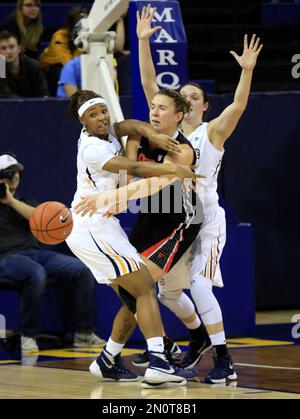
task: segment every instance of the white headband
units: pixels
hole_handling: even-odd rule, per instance
[[[92,106],[98,104],[102,104],[107,106],[107,105],[106,101],[102,98],[94,98],[92,99],[91,99],[86,102],[78,109],[78,113],[79,117],[82,117],[86,110]]]

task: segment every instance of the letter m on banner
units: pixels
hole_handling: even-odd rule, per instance
[[[0,78],[6,78],[6,65],[5,58],[4,56],[0,54]]]

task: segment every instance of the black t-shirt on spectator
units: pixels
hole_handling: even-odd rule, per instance
[[[0,202],[0,259],[7,254],[22,250],[29,249],[38,248],[39,246],[38,242],[31,233],[29,226],[29,222],[23,217],[8,205],[2,204]],[[28,199],[18,198],[19,200],[28,204],[32,206],[36,206],[36,202]]]
[[[37,61],[21,54],[20,59],[20,74],[16,76],[12,74],[7,64],[6,69],[6,78],[0,78],[0,97],[5,97],[9,98],[18,97],[44,97],[49,95],[48,85],[42,70]]]

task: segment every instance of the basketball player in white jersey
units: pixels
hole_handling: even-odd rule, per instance
[[[198,375],[193,371],[188,371],[169,364],[164,351],[161,320],[152,278],[143,261],[128,239],[115,217],[104,218],[105,208],[96,212],[92,218],[79,216],[73,211],[74,227],[66,242],[75,255],[88,266],[99,283],[110,284],[117,289],[124,303],[130,306],[130,300],[135,299],[138,318],[140,327],[147,341],[149,351],[151,355],[149,367],[146,371],[142,387],[152,387],[186,385],[186,379]],[[179,165],[134,162],[122,156],[122,147],[117,138],[127,135],[141,135],[153,140],[161,138],[149,124],[132,120],[116,123],[112,128],[116,136],[109,133],[110,121],[107,105],[103,98],[91,91],[81,90],[70,97],[69,112],[79,119],[83,127],[78,144],[77,167],[77,188],[72,205],[73,209],[82,195],[103,192],[109,194],[111,190],[115,190],[119,182],[119,170],[126,170],[129,175],[141,177],[175,175],[181,179],[198,177],[186,166]],[[91,364],[89,371],[103,381],[135,381],[139,378],[123,367],[116,343],[110,339],[98,359]],[[133,188],[129,184],[127,188],[130,194]],[[139,182],[147,182],[147,178]],[[114,356],[115,350],[118,355]]]
[[[191,102],[191,110],[185,117],[182,124],[183,133],[191,142],[197,153],[196,173],[200,173],[205,176],[203,180],[197,182],[197,190],[204,207],[204,218],[199,235],[192,247],[188,274],[191,282],[191,293],[201,319],[201,321],[189,301],[183,295],[180,284],[185,267],[182,262],[178,263],[160,283],[160,301],[175,313],[188,328],[191,336],[190,347],[181,365],[185,368],[193,368],[200,360],[202,355],[213,345],[214,351],[214,368],[206,377],[207,383],[221,383],[227,380],[236,380],[237,376],[227,349],[221,309],[212,291],[213,286],[223,286],[219,262],[226,239],[226,223],[224,210],[218,205],[217,180],[224,152],[224,144],[233,132],[247,105],[250,90],[253,71],[259,54],[261,50],[260,39],[253,35],[250,42],[245,34],[243,55],[238,56],[234,51],[230,51],[242,69],[240,80],[236,89],[233,103],[226,108],[219,116],[208,123],[203,121],[203,116],[208,108],[207,96],[203,88],[191,82],[181,87],[180,92]],[[144,7],[141,14],[137,11],[137,33],[139,40],[139,59],[142,83],[148,104],[159,90],[156,80],[156,76],[150,48],[149,39],[160,27],[150,28],[156,9]],[[181,268],[180,278],[177,277]]]

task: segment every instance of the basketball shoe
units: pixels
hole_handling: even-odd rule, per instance
[[[206,352],[212,348],[212,345],[209,337],[206,338],[206,339],[201,342],[197,340],[191,340],[189,345],[189,349],[184,356],[183,360],[180,364],[181,367],[185,369],[191,369],[195,367],[200,361],[202,357]]]
[[[237,375],[234,370],[233,367],[233,363],[231,358],[229,355],[225,355],[227,356],[216,358],[218,357],[214,356],[214,365],[215,363],[213,370],[209,372],[205,379],[206,384],[207,383],[214,384],[225,383],[228,381],[233,381],[237,380]]]
[[[165,351],[172,357],[174,361],[180,361],[182,351],[179,347],[173,340],[169,339],[164,339],[165,342],[164,347]],[[137,367],[143,367],[147,368],[149,365],[149,351],[147,350],[137,355],[132,362],[133,365]]]
[[[131,372],[124,367],[122,363],[122,359],[120,355],[114,356],[107,351],[106,346],[100,355],[97,360],[92,363],[89,368],[90,372],[101,381],[111,381],[126,382],[137,381],[139,380],[139,376]]]
[[[186,384],[187,380],[191,379],[197,376],[199,374],[195,371],[191,370],[186,370],[178,367],[174,364],[172,364],[167,360],[167,356],[165,352],[163,353],[149,351],[149,365],[145,373],[144,378],[141,384],[142,388],[166,388],[171,387],[182,386]]]

